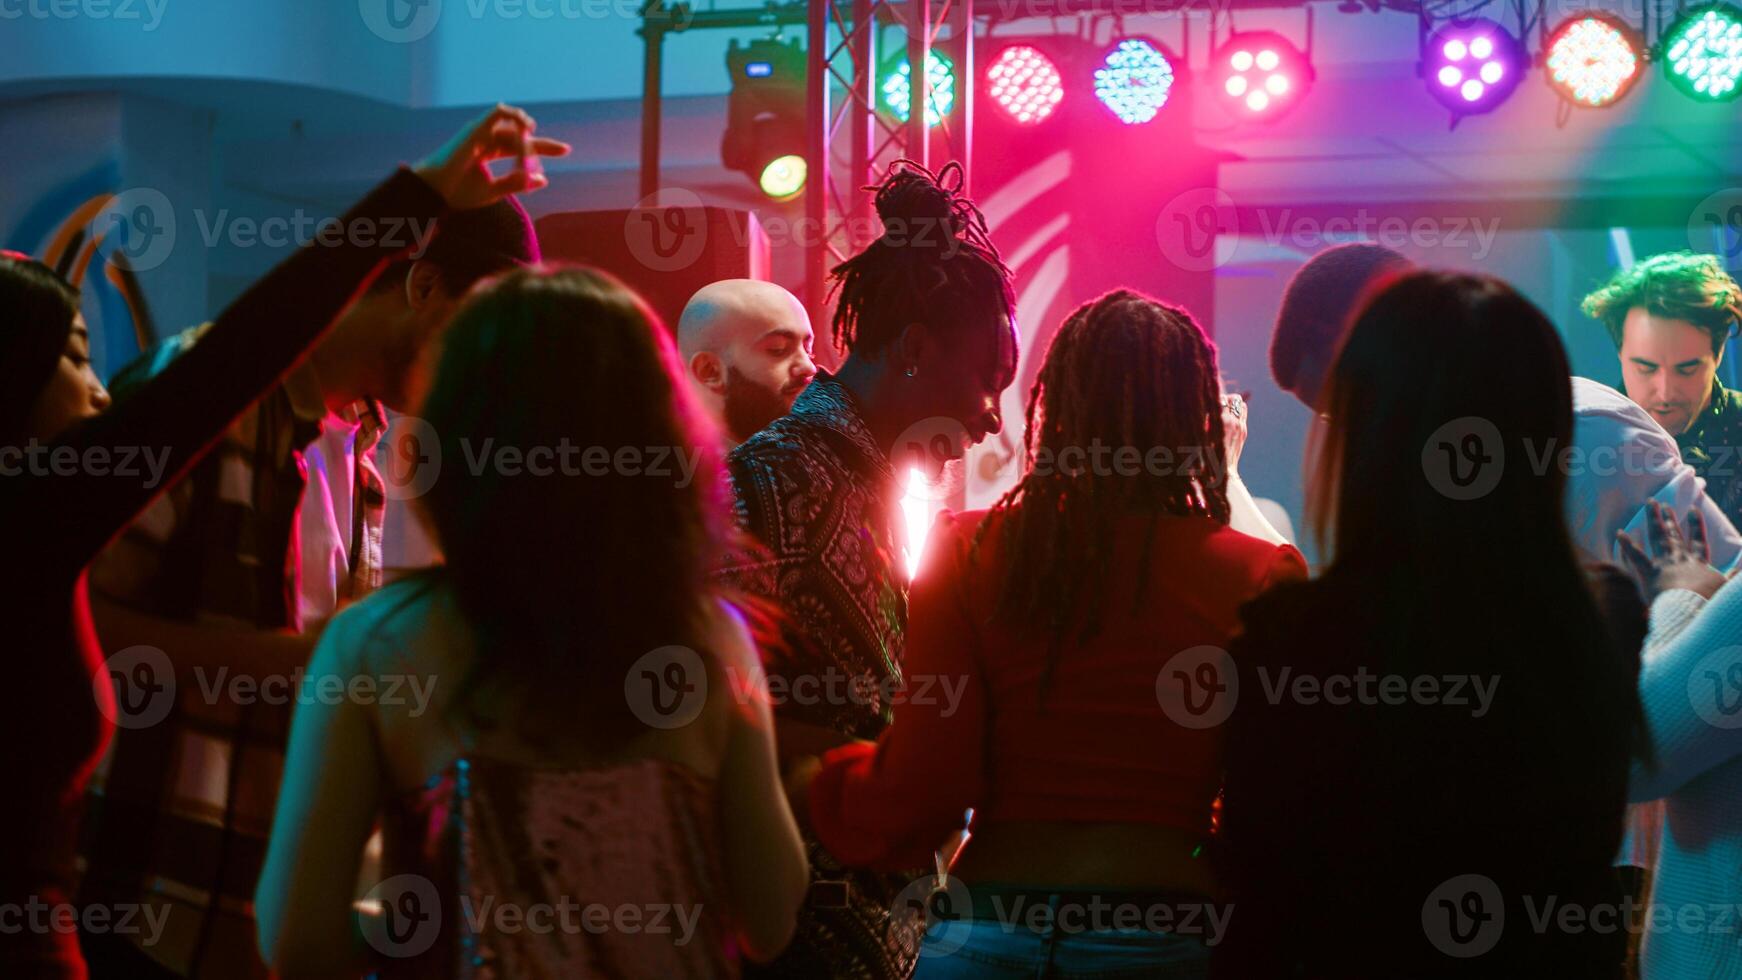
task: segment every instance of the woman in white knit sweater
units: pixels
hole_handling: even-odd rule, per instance
[[[1646,928],[1641,964],[1644,980],[1691,978],[1742,978],[1742,584],[1731,583],[1707,563],[1704,528],[1696,513],[1684,538],[1671,512],[1654,502],[1649,529],[1655,557],[1648,558],[1630,539],[1621,539],[1622,552],[1654,596],[1639,686],[1655,754],[1655,765],[1635,764],[1628,792],[1633,803],[1663,799],[1664,815],[1661,844],[1649,903],[1635,926]]]

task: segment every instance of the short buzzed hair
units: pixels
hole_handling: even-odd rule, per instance
[[[1269,356],[1272,374],[1281,389],[1299,391],[1301,363],[1307,351],[1319,351],[1318,361],[1326,370],[1358,303],[1370,286],[1388,275],[1408,270],[1412,263],[1400,253],[1376,244],[1363,242],[1339,245],[1318,253],[1297,271],[1287,286],[1272,338]]]

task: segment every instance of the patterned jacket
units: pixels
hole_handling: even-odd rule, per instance
[[[766,551],[736,556],[722,569],[722,577],[737,589],[772,601],[781,609],[784,652],[771,658],[767,671],[778,717],[828,728],[854,738],[873,739],[891,720],[888,695],[899,682],[907,616],[898,484],[885,451],[875,443],[851,395],[834,377],[821,372],[798,398],[791,411],[733,451],[727,459],[738,521]],[[814,882],[792,945],[777,961],[749,974],[772,977],[896,980],[910,975],[914,964],[911,940],[890,925],[889,907],[912,878],[846,870],[806,835]]]
[[[1706,493],[1735,526],[1742,529],[1742,392],[1727,389],[1714,378],[1712,395],[1707,407],[1676,440],[1684,460],[1706,483]]]

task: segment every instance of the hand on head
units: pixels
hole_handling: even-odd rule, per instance
[[[499,103],[412,168],[457,211],[485,207],[511,194],[536,190],[548,185],[541,166],[533,166],[539,156],[565,156],[572,148],[559,140],[533,136],[537,123],[525,110]],[[489,161],[505,157],[517,157],[517,167],[502,177],[493,177],[487,166]]]

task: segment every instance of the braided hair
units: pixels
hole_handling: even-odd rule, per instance
[[[1011,625],[1040,630],[1051,638],[1042,689],[1060,650],[1069,639],[1085,643],[1098,633],[1111,589],[1110,566],[1122,516],[1146,512],[1156,522],[1164,515],[1203,515],[1225,525],[1230,520],[1216,348],[1188,312],[1122,288],[1083,305],[1070,314],[1054,336],[1027,401],[1023,478],[993,506],[1001,520],[983,522],[973,546],[977,556],[988,528],[996,526],[1005,569],[992,617]],[[1117,452],[1128,446],[1145,455],[1140,465],[1115,465],[1098,473],[1089,465],[1070,465],[1067,450],[1088,451],[1098,444]],[[1138,609],[1147,584],[1150,559],[1146,548],[1132,592],[1133,610]]]
[[[830,273],[838,299],[832,325],[836,349],[876,357],[896,341],[909,324],[919,322],[934,328],[991,323],[994,329],[1006,330],[1014,315],[1015,299],[1009,272],[991,241],[983,215],[962,192],[963,170],[955,161],[935,172],[904,158],[893,163],[883,181],[864,189],[874,192],[874,206],[884,226],[883,233],[859,253],[835,266]]]

